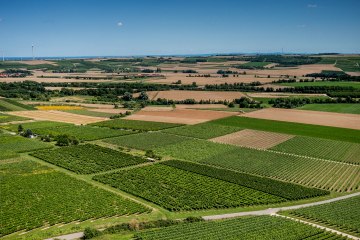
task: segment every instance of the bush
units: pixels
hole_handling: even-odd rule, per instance
[[[79,140],[75,137],[64,134],[65,135],[60,135],[56,136],[55,140],[57,141],[56,144],[58,146],[62,146],[77,145],[79,144]]]
[[[94,228],[87,227],[86,229],[85,227],[83,239],[91,239],[101,235],[102,233],[98,230]]]

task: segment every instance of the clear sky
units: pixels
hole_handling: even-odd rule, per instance
[[[0,50],[7,56],[31,56],[31,45],[35,44],[35,56],[105,56],[181,54],[227,53],[281,52],[282,47],[285,52],[329,52],[360,53],[360,0],[219,0],[0,0]]]

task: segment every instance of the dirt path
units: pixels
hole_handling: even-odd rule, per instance
[[[62,240],[70,240],[79,239],[83,237],[84,235],[84,233],[82,232],[77,232],[79,233],[74,233],[60,236],[52,238],[44,239],[47,240],[53,240],[57,239]]]
[[[355,193],[351,194],[322,201],[305,204],[296,205],[292,206],[275,208],[270,208],[263,210],[256,211],[242,212],[226,214],[216,215],[204,216],[203,218],[206,220],[213,220],[230,218],[243,216],[256,215],[269,215],[278,213],[279,211],[292,210],[303,208],[307,207],[320,205],[328,203],[334,202],[353,197],[358,196],[360,195],[360,191]]]

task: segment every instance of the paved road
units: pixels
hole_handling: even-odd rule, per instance
[[[206,216],[202,217],[206,220],[213,220],[230,218],[243,216],[256,215],[270,215],[275,214],[280,211],[289,210],[293,210],[307,207],[320,205],[324,204],[338,201],[360,195],[360,192],[356,192],[358,193],[355,193],[339,197],[322,201],[305,204],[297,205],[286,207],[275,208],[271,208],[263,210],[256,211],[242,212],[226,214],[216,215]]]

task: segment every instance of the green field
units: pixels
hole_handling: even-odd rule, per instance
[[[352,191],[360,189],[360,166],[354,166],[331,161],[320,160],[267,151],[252,149],[238,147],[201,140],[191,140],[155,149],[156,154],[164,156],[170,156],[176,159],[181,159],[188,160],[248,173],[282,180],[312,187],[341,192],[346,191]]]
[[[357,89],[360,89],[360,82],[354,82],[336,81],[316,81],[314,82],[302,82],[284,83],[276,83],[276,85],[280,85],[287,86],[296,87],[315,86],[329,86],[348,87],[353,87]]]
[[[138,149],[143,150],[151,150],[157,147],[173,144],[184,141],[191,140],[188,138],[181,136],[159,132],[147,132],[143,133],[129,135],[113,138],[105,139],[102,141],[109,143],[130,148]]]
[[[67,112],[77,114],[89,116],[98,117],[103,117],[108,118],[115,115],[114,113],[107,113],[91,111],[82,109],[78,109],[80,110],[67,110],[63,112]]]
[[[182,126],[178,124],[168,123],[153,122],[143,121],[132,120],[118,119],[114,119],[116,120],[112,120],[101,122],[90,124],[91,125],[116,129],[128,129],[133,130],[150,131],[154,131],[173,127],[180,126]]]
[[[233,116],[231,117],[225,118],[212,121],[211,123],[228,126],[232,126],[250,129],[266,131],[283,133],[288,134],[305,136],[322,138],[335,140],[352,142],[356,143],[360,143],[360,130],[356,130],[350,129],[307,124],[269,120],[252,118]]]
[[[199,222],[195,223],[182,224],[159,229],[149,230],[143,232],[137,233],[135,239],[140,240],[156,240],[160,239],[165,240],[171,240],[175,239],[180,240],[197,240],[201,239],[214,240],[225,239],[268,240],[273,239],[280,240],[321,239],[346,239],[346,238],[312,227],[308,225],[279,217],[263,216],[251,217],[237,218],[228,220]]]
[[[242,66],[247,67],[262,68],[266,66],[267,65],[271,64],[271,62],[246,62],[248,63],[241,64],[240,67],[244,67]]]
[[[360,104],[339,103],[338,103],[336,104],[307,104],[303,106],[298,108],[298,109],[307,110],[319,111],[330,112],[347,113],[354,114],[360,114]]]
[[[197,164],[189,162],[173,160],[163,162],[163,164],[199,174],[211,177],[233,183],[247,187],[291,200],[295,200],[329,194],[329,192],[322,190],[311,188],[304,187],[299,185],[262,177],[257,176],[244,173],[227,170],[210,166]]]
[[[356,164],[360,164],[360,144],[339,141],[333,140],[316,138],[299,136],[295,136],[295,137],[284,142],[270,149],[281,152],[292,153],[305,156],[309,156],[317,158],[327,159],[342,162],[346,162]]]
[[[0,164],[0,171],[1,181],[0,188],[2,201],[0,211],[0,237],[21,230],[28,230],[48,225],[53,225],[57,223],[68,223],[77,220],[85,220],[91,218],[97,218],[109,216],[141,213],[149,210],[138,204],[122,198],[112,193],[92,186],[84,182],[70,177],[45,166],[27,160],[19,162],[4,164]]]
[[[20,117],[6,114],[0,113],[0,123],[5,123],[14,121],[18,121],[29,120],[28,118]]]
[[[210,123],[199,123],[201,124],[192,125],[188,125],[175,128],[167,129],[162,132],[164,132],[185,136],[204,139],[209,139],[239,131],[243,129],[240,127],[228,126],[218,125]]]
[[[355,57],[349,56],[347,57],[335,57],[323,58],[320,63],[331,64],[336,64],[335,66],[341,69],[346,72],[359,72],[360,70],[360,57]]]
[[[351,198],[331,203],[310,207],[300,209],[289,212],[291,216],[292,215],[298,217],[307,219],[318,223],[321,225],[326,225],[340,230],[349,232],[354,235],[360,237],[360,223],[359,219],[360,213],[360,196],[356,196]]]
[[[14,100],[4,98],[0,98],[0,111],[18,111],[31,110],[35,110],[35,108],[31,106],[26,105],[18,102]]]
[[[55,136],[65,134],[76,137],[81,140],[93,140],[126,135],[134,133],[133,131],[123,130],[117,129],[101,128],[93,126],[78,126],[70,124],[56,122],[46,121],[40,121],[38,122],[25,123],[21,124],[24,129],[30,129],[35,133],[41,135],[51,135]],[[9,125],[0,126],[4,129],[16,132],[18,128],[19,124],[13,124]]]
[[[88,144],[83,145],[73,146],[34,152],[31,155],[43,160],[62,167],[69,170],[73,171],[79,174],[89,174],[134,165],[142,163],[147,162],[145,159],[131,155],[107,148],[101,147],[96,145]]]
[[[0,141],[0,155],[2,151],[3,152],[7,151],[18,152],[26,152],[31,151],[48,148],[52,147],[52,145],[39,141],[39,140],[27,138],[19,136],[11,136],[7,135],[5,136],[1,136]]]
[[[286,201],[286,199],[265,193],[235,184],[186,171],[160,164],[154,164],[154,165],[130,169],[107,174],[94,176],[93,179],[117,188],[155,203],[171,211],[196,210],[218,208],[229,208],[243,206],[255,205],[280,202]]]

